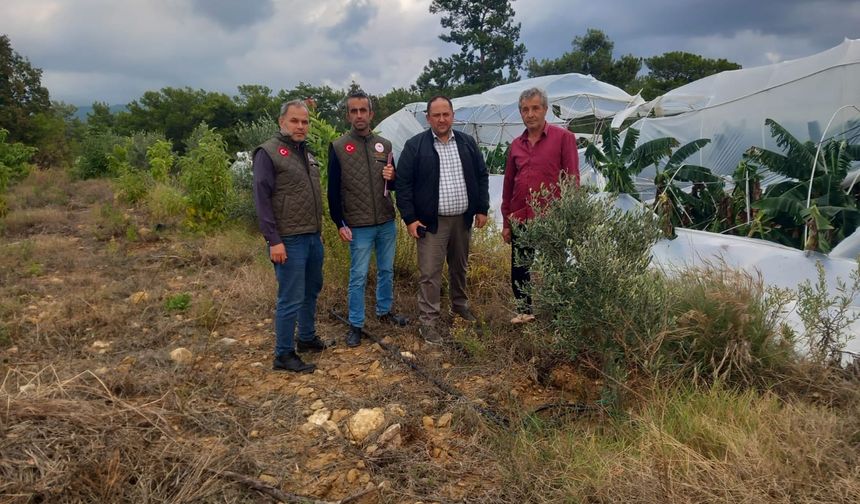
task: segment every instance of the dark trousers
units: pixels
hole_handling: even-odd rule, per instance
[[[511,243],[512,247],[511,262],[511,282],[513,293],[519,305],[522,306],[523,313],[531,313],[532,299],[528,292],[529,285],[531,280],[530,271],[534,255],[534,249],[523,246],[517,236],[516,232],[512,230]]]

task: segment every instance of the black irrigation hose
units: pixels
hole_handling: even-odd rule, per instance
[[[433,376],[412,360],[403,356],[398,347],[384,343],[381,339],[362,328],[362,334],[377,344],[402,363],[406,365],[419,376],[433,384],[440,390],[449,395],[466,401],[478,412],[499,426],[506,428],[510,426],[509,419],[501,415],[492,409],[475,404],[471,401],[461,392],[447,383]],[[577,414],[582,414],[600,410],[600,406],[581,403],[547,403],[532,411],[528,416],[532,416],[542,411],[554,409],[568,409]],[[336,311],[331,310],[331,315],[342,323],[349,325],[348,321]]]

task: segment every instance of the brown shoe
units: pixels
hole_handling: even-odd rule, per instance
[[[512,318],[510,322],[513,324],[524,324],[535,320],[535,316],[531,314],[521,313]]]

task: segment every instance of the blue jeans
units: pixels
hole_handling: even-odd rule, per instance
[[[395,220],[380,225],[352,228],[352,240],[350,244],[351,263],[350,268],[348,294],[349,324],[356,327],[363,327],[365,316],[365,287],[371,252],[375,250],[377,262],[376,309],[377,316],[386,314],[391,311],[393,302],[393,267],[395,251],[396,231]]]
[[[275,313],[275,328],[276,336],[275,355],[280,356],[294,351],[294,334],[297,320],[298,322],[298,338],[303,341],[312,340],[315,336],[315,314],[317,298],[322,286],[323,248],[319,232],[291,236],[281,237],[287,251],[287,261],[282,264],[273,264],[278,284],[277,299]]]

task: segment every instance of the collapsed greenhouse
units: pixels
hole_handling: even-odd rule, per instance
[[[600,128],[619,128],[636,120],[621,131],[638,130],[640,143],[662,137],[675,138],[681,146],[699,139],[711,139],[689,159],[698,167],[707,167],[721,185],[733,186],[732,175],[751,148],[780,152],[786,143],[772,132],[790,135],[793,142],[810,143],[816,148],[813,171],[823,169],[816,166],[822,146],[831,141],[854,146],[860,139],[860,40],[845,40],[841,45],[812,56],[754,68],[723,72],[678,88],[648,102],[589,76],[572,74],[538,77],[498,87],[481,94],[454,99],[455,128],[473,135],[483,147],[491,147],[508,142],[523,131],[517,103],[520,91],[536,86],[545,90],[549,99],[548,122],[567,125],[585,118],[596,126],[592,135],[577,135],[597,140]],[[860,252],[860,234],[855,231],[826,253],[798,249],[761,239],[677,227],[674,238],[661,240],[653,249],[654,264],[669,270],[722,263],[745,271],[759,273],[767,285],[793,289],[805,281],[817,281],[816,263],[823,264],[829,290],[835,295],[839,281],[850,283]],[[398,153],[407,139],[427,128],[423,103],[411,103],[379,124],[378,131],[392,141]],[[655,194],[654,182],[657,168],[649,166],[634,178],[646,201]],[[606,180],[585,160],[585,149],[580,149],[580,164],[583,183],[603,188]],[[495,222],[500,222],[502,175],[490,175],[491,206]],[[785,175],[764,169],[759,180],[764,188],[785,181]],[[847,177],[840,181],[850,194],[860,173],[855,160]],[[860,355],[860,324],[855,323],[847,351]],[[803,179],[804,193],[809,185],[806,211],[813,203],[812,184]],[[860,214],[854,207],[839,214],[842,219]],[[851,310],[860,315],[860,295],[853,300]],[[623,196],[619,200],[628,206],[644,204]],[[790,313],[787,320],[797,327],[799,320]]]

